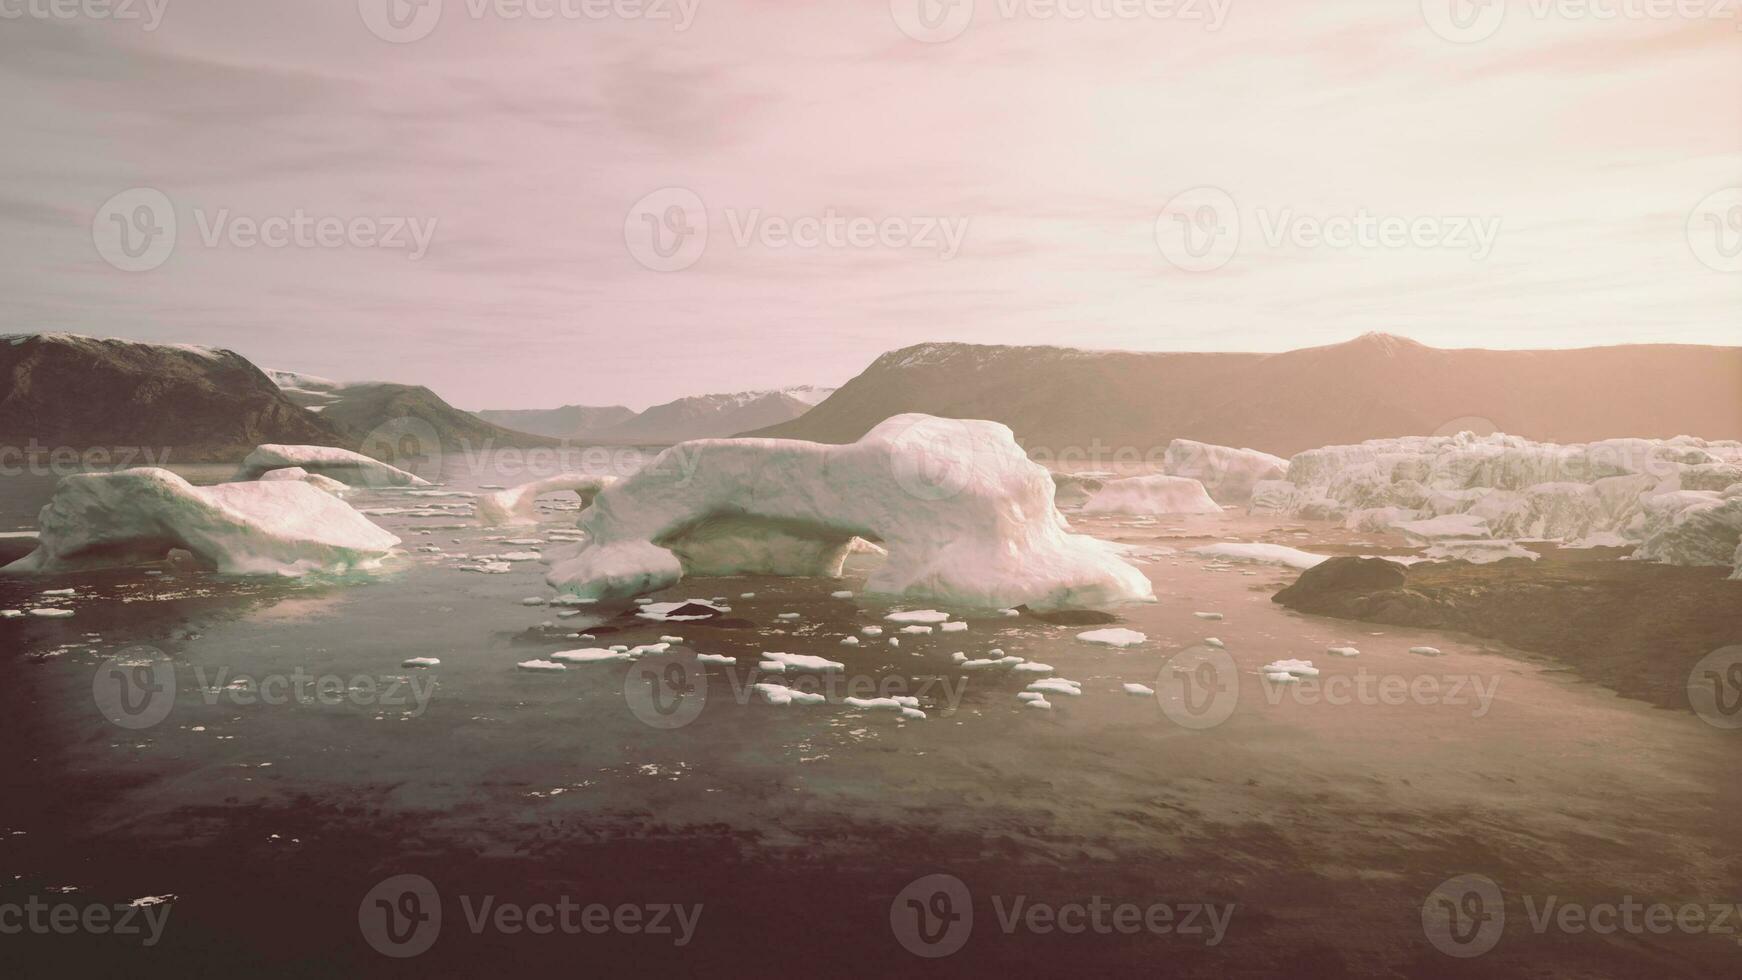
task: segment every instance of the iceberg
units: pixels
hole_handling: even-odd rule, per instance
[[[561,474],[556,476],[531,482],[512,488],[478,496],[476,503],[476,512],[480,523],[490,526],[537,524],[536,500],[547,493],[572,492],[579,496],[584,508],[603,489],[616,481],[616,477],[599,477],[580,474]]]
[[[1250,449],[1239,449],[1203,443],[1185,439],[1173,439],[1163,456],[1163,471],[1169,475],[1196,479],[1216,502],[1227,504],[1244,504],[1250,500],[1255,486],[1260,482],[1282,478],[1287,471],[1288,461],[1273,455]]]
[[[1169,514],[1219,514],[1223,511],[1197,480],[1179,476],[1150,475],[1107,481],[1082,507],[1083,514],[1115,514],[1138,515]]]
[[[359,453],[337,448],[323,446],[266,444],[259,446],[247,456],[233,479],[237,481],[257,480],[272,470],[296,466],[308,472],[325,476],[351,486],[374,487],[399,486],[430,486],[429,482],[413,474]]]
[[[172,549],[185,549],[221,573],[299,575],[315,572],[337,573],[374,566],[401,541],[331,494],[298,480],[234,483],[198,488],[171,472],[155,467],[76,475],[64,478],[39,516],[41,530],[39,548],[4,569],[13,572],[53,572],[161,560]]]
[[[758,438],[696,440],[669,448],[640,471],[600,491],[576,523],[588,540],[552,563],[546,582],[561,592],[594,599],[627,598],[667,588],[689,574],[767,574],[839,578],[845,558],[860,538],[881,542],[888,558],[870,574],[863,592],[973,607],[1089,608],[1154,598],[1146,576],[1090,537],[1071,533],[1054,503],[1054,481],[1045,469],[1028,459],[1005,425],[910,414],[886,419],[855,443],[840,445]]]

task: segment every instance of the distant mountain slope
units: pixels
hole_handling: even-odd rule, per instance
[[[566,439],[584,439],[599,430],[628,421],[638,414],[625,406],[596,407],[592,406],[569,405],[553,409],[515,410],[483,410],[474,414],[488,422],[519,431]]]
[[[1029,448],[1056,453],[1074,447],[1131,447],[1142,453],[1181,437],[1287,455],[1312,447],[1481,426],[1484,419],[1502,431],[1542,441],[1572,442],[1619,436],[1742,438],[1742,348],[1658,345],[1531,351],[1441,350],[1385,334],[1369,334],[1346,343],[1276,354],[1092,352],[1065,348],[924,344],[887,353],[821,404],[800,418],[744,434],[850,442],[890,415],[913,412],[1005,422]]]
[[[785,391],[760,391],[686,397],[653,407],[633,418],[597,431],[591,437],[603,442],[621,444],[669,444],[689,439],[733,436],[745,431],[791,421],[810,411],[812,406],[801,397]],[[798,389],[803,395],[814,396],[815,389]]]
[[[284,393],[308,407],[345,439],[345,445],[375,453],[375,448],[363,444],[371,432],[387,424],[403,425],[403,420],[414,420],[433,429],[445,452],[464,452],[509,446],[528,447],[554,444],[557,440],[496,425],[452,406],[426,387],[382,382],[343,383],[274,370],[273,377],[289,384]]]
[[[164,345],[63,334],[25,334],[0,337],[0,445],[25,448],[34,440],[38,445],[82,450],[97,447],[170,448],[170,462],[237,460],[261,443],[338,444],[339,435],[320,418],[296,406],[252,363],[232,351],[180,345]]]

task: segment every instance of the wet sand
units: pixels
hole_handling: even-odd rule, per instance
[[[181,567],[0,583],[0,608],[31,601],[43,588],[76,587],[75,618],[0,621],[10,679],[0,687],[0,732],[9,744],[0,812],[0,904],[36,896],[82,904],[175,894],[160,943],[85,935],[0,936],[28,973],[108,968],[146,975],[430,975],[607,970],[704,975],[1083,972],[1121,975],[1710,976],[1735,966],[1735,937],[1534,932],[1523,900],[1735,903],[1742,892],[1733,821],[1742,808],[1736,735],[1626,697],[1487,640],[1435,630],[1377,626],[1296,614],[1269,601],[1295,572],[1159,552],[1229,537],[1360,554],[1397,546],[1370,536],[1228,516],[1136,521],[1076,518],[1079,529],[1130,544],[1161,599],[1116,615],[1149,640],[1122,652],[1075,639],[1087,626],[962,611],[968,630],[839,643],[901,605],[828,594],[861,586],[868,566],[856,558],[844,583],[748,578],[688,580],[656,600],[728,596],[735,624],[637,623],[621,605],[566,618],[519,600],[546,593],[536,561],[499,576],[464,572],[443,556],[417,555],[375,584],[230,583]],[[516,670],[515,662],[584,644],[561,634],[596,628],[600,642],[642,643],[675,633],[692,649],[740,658],[708,669],[706,708],[684,727],[650,728],[624,702],[625,663],[603,663],[546,675]],[[688,946],[650,935],[512,935],[468,930],[461,897],[514,902],[702,903],[703,914]],[[1226,935],[1004,933],[997,912],[1018,895],[1031,902],[1232,903]],[[438,656],[428,705],[242,704],[204,692],[200,675],[403,676],[406,656]],[[840,660],[847,674],[921,698],[923,722],[836,704],[776,707],[746,694],[755,655],[770,649]],[[177,699],[166,721],[137,732],[107,722],[92,698],[93,671],[120,647],[151,643],[176,664]],[[359,903],[375,884],[400,873],[424,874],[441,892],[444,923],[430,952],[400,961],[373,950],[358,927]],[[1421,910],[1437,884],[1463,872],[1491,877],[1506,893],[1506,930],[1491,952],[1466,960],[1446,956],[1425,937]],[[912,956],[891,931],[891,904],[911,881],[936,872],[956,875],[972,892],[973,932],[959,952],[935,960]],[[1049,664],[1084,688],[1041,712],[1016,700],[1029,677],[958,670],[949,655],[995,649]],[[1202,663],[1215,636],[1233,665],[1235,694],[1224,721],[1197,729],[1174,665]],[[486,538],[543,534],[444,528],[453,518],[380,516],[408,541],[478,554],[512,547]],[[1319,696],[1263,680],[1263,664],[1300,656],[1321,669]],[[1389,678],[1435,692],[1394,701],[1368,696]],[[1127,682],[1156,687],[1159,698],[1124,694]],[[1325,647],[1348,644],[1359,657],[1329,657]]]

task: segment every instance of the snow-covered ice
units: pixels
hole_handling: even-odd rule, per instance
[[[1116,514],[1139,515],[1174,514],[1218,514],[1223,511],[1197,480],[1178,476],[1148,475],[1107,481],[1082,507],[1083,514]]]
[[[298,467],[309,473],[321,475],[351,486],[375,487],[430,486],[427,480],[359,453],[332,447],[321,446],[268,444],[259,446],[246,457],[234,478],[239,481],[256,480],[268,471],[289,467]]]
[[[1105,628],[1077,633],[1077,639],[1089,643],[1118,647],[1128,647],[1144,643],[1148,639],[1145,633],[1124,628]]]
[[[577,474],[562,474],[530,482],[513,488],[479,496],[476,501],[476,511],[479,522],[488,526],[508,526],[538,523],[537,500],[545,494],[572,492],[580,498],[583,506],[589,505],[594,497],[604,488],[617,481],[615,477]]]

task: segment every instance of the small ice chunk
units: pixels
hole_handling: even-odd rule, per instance
[[[1153,688],[1139,683],[1123,683],[1122,688],[1125,693],[1136,696],[1149,696],[1155,693]]]
[[[43,608],[33,608],[29,610],[30,615],[43,618],[69,618],[74,615],[74,611],[69,609]]]
[[[1045,695],[1039,692],[1027,691],[1016,694],[1017,699],[1021,701],[1026,701],[1045,700]]]
[[[750,599],[756,597],[757,593],[755,592],[744,592],[740,594],[740,598],[746,599]]]
[[[844,670],[845,664],[816,656],[775,652],[762,652],[765,662],[774,662],[782,665],[782,670],[788,667],[819,672],[831,672]]]
[[[1026,707],[1044,710],[1052,710],[1053,706],[1043,695],[1024,701]]]
[[[683,637],[672,635],[663,635],[659,638],[661,643],[676,644],[682,644],[684,641]]]
[[[1298,683],[1300,679],[1292,674],[1285,672],[1265,672],[1264,676],[1266,680],[1277,683],[1282,684]]]
[[[1215,621],[1219,621],[1224,618],[1223,614],[1215,612],[1194,612],[1194,616],[1201,619]]]
[[[76,590],[73,588],[55,589],[45,590],[39,595],[48,596],[72,596],[76,594]]]
[[[1147,637],[1144,633],[1124,628],[1108,628],[1078,633],[1077,639],[1090,643],[1118,647],[1126,647],[1138,645],[1147,641]]]
[[[557,672],[566,670],[565,666],[552,660],[542,659],[532,659],[516,664],[519,669],[530,671]]]
[[[1438,656],[1442,653],[1438,648],[1430,646],[1416,646],[1409,649],[1409,653],[1427,656]]]
[[[933,632],[933,627],[924,625],[912,625],[901,628],[900,632],[906,634],[929,634]]]
[[[896,637],[890,637],[887,641],[888,645],[894,647],[899,647],[901,641]]]
[[[1267,675],[1278,673],[1287,674],[1296,678],[1305,677],[1318,677],[1320,672],[1310,661],[1298,659],[1284,659],[1271,662],[1261,669]]]
[[[851,590],[840,590],[831,593],[831,598],[840,599],[849,599],[853,598],[854,594]]]
[[[942,623],[939,627],[940,632],[956,632],[968,630],[968,623],[960,621]]]
[[[582,664],[620,661],[633,659],[632,653],[601,648],[585,648],[558,652],[549,655],[551,660],[567,664]]]
[[[930,624],[937,624],[949,620],[949,614],[935,610],[925,609],[921,610],[902,611],[890,613],[885,617],[886,621],[901,623]]]
[[[1081,683],[1058,677],[1049,677],[1036,680],[1028,685],[1027,690],[1044,693],[1053,693],[1074,696],[1081,696]]]
[[[854,636],[849,636],[841,639],[841,645],[855,646],[860,645],[860,641],[858,637]]]
[[[1020,616],[1021,614],[1020,610],[1012,608],[999,609],[999,614],[1008,617],[1013,617]]]
[[[771,705],[787,705],[792,704],[809,705],[823,702],[825,698],[822,694],[796,690],[777,683],[764,682],[753,685],[753,689]]]
[[[407,667],[418,668],[438,666],[441,662],[438,658],[430,657],[413,657],[402,661],[401,667]]]
[[[715,654],[708,654],[704,653],[697,656],[698,662],[705,663],[728,664],[736,664],[737,660],[734,656]]]
[[[861,634],[868,636],[879,636],[884,632],[881,626],[866,626],[861,629]]]
[[[1020,672],[1045,674],[1053,672],[1054,668],[1050,665],[1032,661],[1020,662],[1013,665],[1013,670]],[[1013,659],[1021,660],[1019,658],[1005,658],[1006,660]]]
[[[1223,641],[1215,637],[1204,638],[1202,642],[1204,645],[1219,649],[1225,648]]]
[[[1330,655],[1344,657],[1354,657],[1359,655],[1358,649],[1351,646],[1332,646],[1326,648],[1326,653]]]
[[[800,614],[796,612],[785,612],[777,614],[776,618],[782,620],[796,620],[800,618]]]
[[[545,600],[541,597],[527,597],[521,600],[522,605],[529,606],[541,606],[545,604]]]

